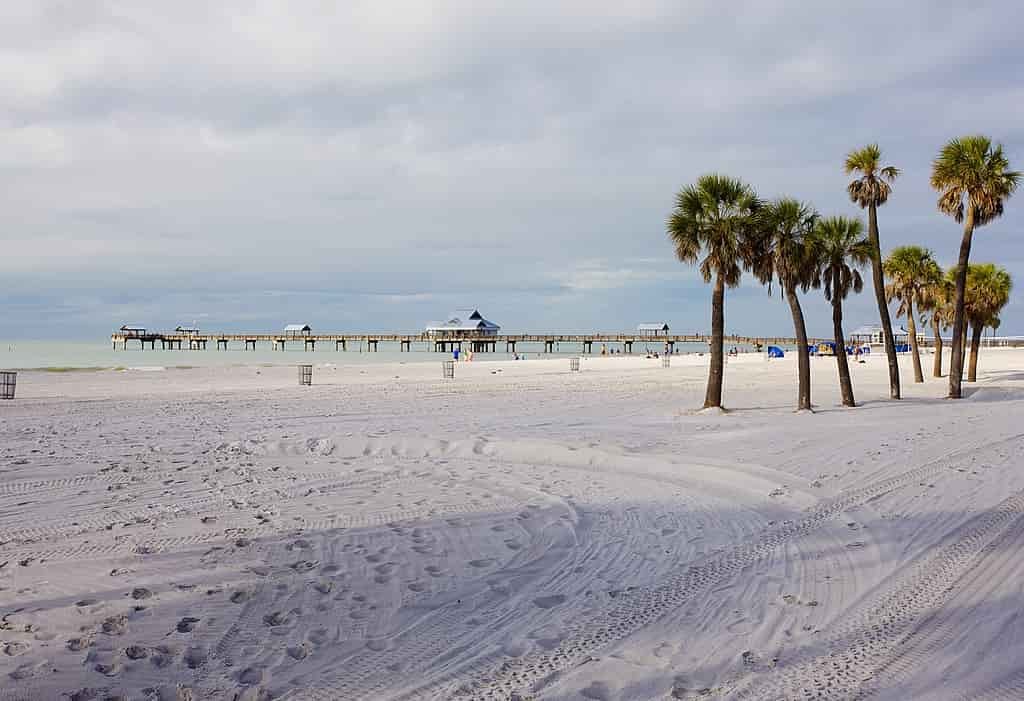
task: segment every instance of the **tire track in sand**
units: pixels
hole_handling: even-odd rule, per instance
[[[980,451],[1021,440],[1024,434],[1017,434],[997,441],[970,446],[915,468],[833,497],[810,509],[808,515],[799,520],[783,522],[751,542],[743,543],[695,564],[687,564],[683,570],[668,577],[660,584],[640,589],[616,600],[615,604],[594,616],[578,621],[570,627],[564,640],[553,650],[502,662],[500,666],[469,673],[470,681],[460,686],[463,693],[475,699],[508,699],[512,693],[533,687],[540,681],[588,661],[592,652],[624,638],[660,618],[666,613],[706,593],[712,586],[737,575],[740,571],[766,557],[780,546],[813,532],[844,511],[866,503],[905,486],[949,469],[959,458],[978,455]],[[414,694],[402,698],[449,698],[460,692],[443,682],[426,684]],[[1007,515],[1007,507],[997,513]]]
[[[943,606],[953,595],[957,583],[985,564],[993,553],[1024,536],[1024,489],[954,530],[952,540],[925,557],[884,594],[840,625],[827,644],[831,651],[825,654],[809,651],[790,662],[781,671],[746,679],[746,687],[734,694],[737,699],[821,698],[864,699],[883,689],[883,684],[909,678],[915,670],[928,663],[931,653],[949,643],[958,631]]]
[[[155,522],[159,526],[166,526],[183,517],[193,516],[201,510],[239,498],[247,500],[272,495],[280,499],[293,499],[301,497],[310,489],[326,492],[355,487],[378,486],[414,479],[398,471],[389,473],[377,473],[371,476],[337,480],[319,486],[316,479],[287,484],[269,483],[253,486],[259,488],[249,492],[240,489],[236,495],[228,492],[188,498],[160,508],[134,507],[98,515],[65,520],[56,524],[5,532],[6,542],[29,541],[20,547],[0,550],[4,558],[56,562],[138,552],[147,553],[164,552],[172,548],[188,546],[234,537],[215,532],[194,534],[189,536],[160,538],[153,535],[141,535],[114,542],[102,543],[84,542],[47,549],[43,546],[23,547],[28,544],[66,540],[69,535],[84,535],[90,532],[102,532],[110,526],[145,518],[145,523]],[[343,518],[338,520],[320,519],[309,523],[325,527],[354,527],[362,524],[356,518]],[[268,534],[280,529],[273,527],[252,527],[243,529],[248,533]],[[304,521],[289,524],[289,528],[311,527]],[[321,478],[325,475],[317,473],[314,477]]]

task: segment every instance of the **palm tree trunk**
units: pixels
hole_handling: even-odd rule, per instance
[[[911,348],[915,383],[923,383],[924,381],[919,352],[913,303],[913,293],[907,300],[908,335]]]
[[[901,399],[899,369],[889,311],[885,296],[884,283],[877,217],[877,209],[875,204],[871,203],[868,208],[869,218],[868,234],[872,252],[872,267],[873,283],[883,334],[889,369],[890,395],[892,399]]]
[[[934,339],[935,357],[933,367],[933,377],[937,378],[941,377],[942,367],[942,362],[943,342],[941,338],[938,317],[933,315],[932,320],[932,326]]]
[[[811,388],[809,351],[804,318],[795,287],[785,284],[785,294],[790,307],[798,346],[797,350],[798,368],[798,403],[797,410],[811,410]]]
[[[966,283],[974,224],[973,207],[968,204],[963,235],[959,255],[955,291],[955,305],[948,398],[962,398],[963,350],[966,330],[965,307],[965,301]]]
[[[725,282],[722,273],[717,272],[712,297],[712,333],[710,353],[710,366],[704,408],[721,407],[722,399],[724,372],[724,304]]]
[[[977,366],[980,346],[984,327],[979,324],[973,324],[968,374],[967,382],[976,382]]]
[[[842,325],[843,315],[841,297],[834,293],[832,302],[833,310],[834,340],[836,346],[836,356],[843,406],[856,407],[852,385]]]
[[[960,359],[961,363],[961,377],[963,374],[963,370],[966,364],[968,342],[969,320],[965,319],[962,339]]]

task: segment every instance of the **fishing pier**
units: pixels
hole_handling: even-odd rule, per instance
[[[518,344],[530,343],[542,345],[544,353],[560,352],[563,343],[585,354],[594,354],[595,343],[600,353],[601,344],[621,346],[624,353],[631,354],[635,345],[648,346],[659,351],[666,347],[673,353],[677,344],[708,344],[710,336],[685,334],[603,333],[493,334],[483,335],[467,332],[439,336],[435,333],[337,333],[315,334],[311,332],[245,333],[216,333],[193,330],[151,331],[135,327],[127,327],[113,333],[111,337],[113,348],[126,350],[136,344],[143,349],[182,350],[256,350],[258,344],[267,344],[275,351],[300,346],[306,351],[314,351],[318,347],[342,351],[353,349],[377,352],[382,344],[395,344],[401,352],[424,351],[445,352],[469,350],[482,353],[495,352],[502,347],[506,353],[516,353]],[[766,347],[770,345],[796,345],[796,339],[781,337],[754,337],[730,335],[725,337],[725,344]],[[808,339],[813,343],[819,339]]]

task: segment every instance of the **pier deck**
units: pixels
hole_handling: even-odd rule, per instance
[[[205,350],[210,347],[220,350],[228,350],[231,344],[241,344],[245,350],[255,350],[258,343],[268,343],[275,350],[284,350],[287,344],[302,345],[305,350],[315,350],[318,344],[330,346],[333,342],[335,350],[348,350],[351,345],[374,353],[382,342],[396,344],[402,352],[412,351],[415,346],[423,346],[423,350],[445,352],[456,349],[471,349],[475,352],[495,352],[502,343],[506,352],[515,353],[520,343],[542,343],[546,354],[556,352],[561,344],[578,345],[584,354],[593,354],[595,344],[621,344],[625,353],[631,353],[635,344],[661,350],[666,344],[672,349],[678,344],[706,344],[711,337],[704,335],[675,334],[654,336],[634,333],[603,333],[521,334],[439,336],[425,333],[413,334],[391,333],[325,334],[239,333],[156,332],[136,333],[115,332],[111,336],[114,349],[126,349],[137,341],[143,349],[156,349],[157,343],[165,350]],[[787,337],[761,337],[728,335],[724,343],[732,345],[795,345],[796,339]],[[808,339],[812,344],[829,339]]]

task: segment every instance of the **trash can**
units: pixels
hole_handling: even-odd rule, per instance
[[[305,364],[298,366],[298,373],[299,385],[304,386],[310,386],[312,379],[312,365]]]
[[[13,371],[0,371],[0,399],[14,400],[15,396],[17,373]]]
[[[446,361],[442,361],[442,370],[444,379],[454,379],[455,362],[452,360],[448,360]]]

